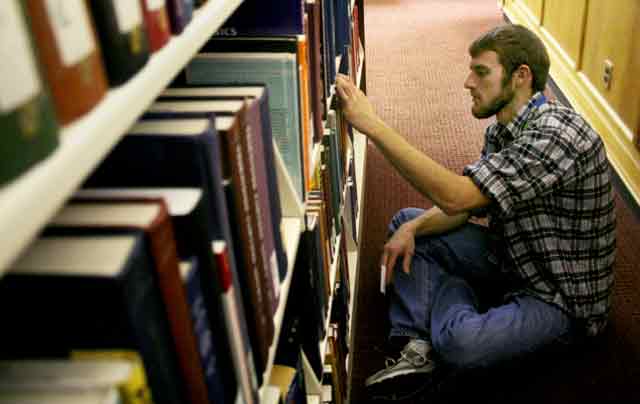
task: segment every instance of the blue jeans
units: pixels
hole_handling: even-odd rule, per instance
[[[403,273],[401,256],[397,261],[390,293],[390,337],[401,336],[430,340],[435,351],[443,361],[457,368],[471,368],[488,366],[532,352],[549,344],[562,340],[570,335],[571,323],[570,318],[558,308],[531,296],[521,295],[503,299],[506,291],[514,288],[518,281],[512,273],[502,270],[501,262],[493,251],[493,245],[487,229],[479,225],[468,223],[450,232],[434,236],[420,236],[415,238],[415,252],[411,262],[410,274]],[[408,208],[400,211],[393,217],[389,229],[391,235],[404,223],[422,214],[424,209]]]

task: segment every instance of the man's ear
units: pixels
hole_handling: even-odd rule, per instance
[[[518,86],[526,86],[527,84],[532,87],[533,78],[532,71],[528,65],[523,64],[517,67],[514,73],[514,77]]]

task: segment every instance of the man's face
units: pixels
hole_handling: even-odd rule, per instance
[[[499,62],[497,53],[493,51],[485,51],[473,58],[470,63],[470,72],[463,86],[469,90],[473,100],[472,111],[473,116],[479,119],[487,118],[496,114],[512,101],[515,93],[512,87],[512,78],[504,79],[504,69]]]

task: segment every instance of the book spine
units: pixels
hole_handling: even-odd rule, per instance
[[[108,89],[101,57],[85,0],[27,0],[26,4],[31,21],[31,27],[37,44],[40,62],[44,69],[45,75],[52,92],[54,104],[59,122],[64,125],[89,112],[102,98]]]
[[[231,176],[232,202],[234,206],[235,218],[238,223],[240,249],[244,267],[239,269],[245,273],[248,284],[243,286],[249,289],[251,309],[244,309],[254,320],[253,327],[259,360],[256,366],[258,372],[265,368],[268,358],[268,350],[273,337],[273,322],[270,315],[271,307],[264,293],[264,288],[258,265],[258,251],[253,247],[255,243],[253,230],[250,222],[250,203],[247,191],[246,176],[242,162],[242,149],[239,139],[239,123],[230,130],[226,132],[219,131],[223,140],[224,157],[227,161]]]
[[[167,0],[167,9],[172,32],[177,35],[181,33],[191,20],[193,16],[193,6],[194,8],[193,0]]]
[[[210,323],[200,280],[200,272],[202,269],[196,257],[191,260],[191,271],[183,276],[183,285],[190,310],[193,323],[194,331],[198,344],[198,350],[200,355],[203,371],[208,389],[210,402],[223,402],[226,395],[218,366],[217,353],[223,347],[216,345]]]
[[[147,243],[143,242],[138,242],[135,253],[130,258],[128,264],[129,270],[123,271],[124,275],[122,282],[124,300],[128,314],[128,320],[136,335],[136,347],[140,352],[151,390],[153,402],[160,404],[170,404],[184,400],[184,382],[180,377],[177,352],[174,347],[170,329],[157,280],[154,276],[154,271],[152,259],[149,254]],[[99,320],[101,313],[95,313],[96,321],[100,322],[99,330],[110,323],[103,318]],[[89,346],[82,344],[73,348],[104,348],[104,346]],[[122,345],[117,348],[122,349]]]
[[[4,135],[0,136],[0,185],[15,178],[51,153],[58,144],[58,129],[52,103],[39,69],[24,11],[19,0],[0,1],[0,18],[6,23],[0,24],[0,57],[6,61],[10,60],[11,71],[6,73],[11,75],[12,80],[0,80],[0,132]]]
[[[230,255],[228,247],[224,241],[213,241],[212,248],[217,265],[221,288],[221,298],[228,339],[230,344],[234,368],[240,391],[246,404],[258,403],[257,390],[257,381],[255,365],[253,359],[253,353],[249,341],[239,296],[237,294],[229,259]]]
[[[310,91],[310,103],[313,115],[314,135],[313,142],[319,142],[323,134],[323,125],[322,118],[324,111],[323,104],[324,100],[323,95],[322,63],[321,37],[321,13],[319,0],[307,0],[305,6],[308,17],[308,35],[310,67],[309,71]]]
[[[143,10],[145,23],[149,40],[150,51],[155,52],[157,51],[167,44],[171,36],[171,29],[168,17],[165,0],[140,0]]]
[[[275,167],[267,163],[269,156],[273,159],[273,149],[267,150],[267,147],[272,147],[271,133],[263,134],[267,129],[262,121],[260,100],[255,100],[248,109],[249,120],[252,130],[248,130],[249,146],[253,145],[252,150],[253,159],[256,163],[255,171],[257,184],[256,194],[261,208],[262,225],[264,233],[264,243],[266,264],[273,280],[276,304],[274,308],[274,315],[277,308],[280,292],[280,285],[286,275],[286,263],[281,267],[278,248],[283,248],[279,226],[280,219],[278,219],[278,225],[274,225],[274,217],[273,212],[280,209],[280,201],[271,195],[279,192],[269,192],[277,188],[277,179],[269,179],[276,176]],[[275,183],[274,188],[270,187],[270,180]],[[280,237],[280,245],[277,244]]]
[[[302,152],[305,193],[309,191],[311,186],[311,158],[313,146],[313,131],[312,118],[310,106],[309,83],[309,66],[307,38],[303,35],[298,36],[297,46],[298,44],[297,61],[298,65],[300,117],[302,140]]]
[[[127,0],[99,1],[94,0],[90,3],[93,18],[96,25],[102,48],[108,78],[110,85],[116,86],[124,83],[142,68],[147,62],[149,58],[149,46],[144,24],[140,2]]]
[[[163,202],[161,212],[148,230],[151,246],[152,254],[154,258],[158,282],[162,295],[178,356],[180,368],[184,379],[188,397],[191,403],[200,403],[205,404],[209,403],[207,390],[202,371],[203,367],[197,347],[196,340],[185,293],[180,279],[177,253],[173,230],[166,206]]]
[[[273,135],[269,110],[269,94],[268,89],[266,86],[264,94],[260,99],[261,134],[263,150],[263,156],[266,169],[265,171],[269,190],[279,190],[275,164]],[[287,276],[288,260],[285,249],[280,228],[282,220],[281,204],[279,192],[267,192],[270,199],[271,219],[272,231],[274,239],[274,245],[276,250],[279,270],[279,277],[281,281]]]
[[[243,162],[247,179],[246,183],[251,212],[251,225],[253,229],[255,243],[254,248],[257,252],[259,268],[266,297],[271,309],[271,317],[275,314],[278,306],[280,282],[276,264],[271,258],[273,254],[272,244],[267,241],[266,231],[269,221],[267,217],[269,210],[262,208],[267,206],[261,199],[266,200],[267,194],[260,195],[259,183],[257,170],[264,172],[264,167],[256,168],[256,163],[260,157],[256,154],[258,150],[255,139],[255,133],[256,125],[250,121],[250,112],[246,104],[239,115],[241,127],[240,138],[243,151]],[[264,181],[264,175],[259,179]],[[266,191],[263,186],[261,191]],[[266,250],[269,243],[270,249]]]

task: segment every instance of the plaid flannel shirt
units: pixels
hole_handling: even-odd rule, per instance
[[[463,174],[468,176],[492,202],[486,210],[490,228],[501,241],[509,271],[514,271],[522,287],[513,293],[526,293],[561,308],[576,320],[586,335],[595,336],[604,329],[611,304],[615,250],[615,219],[613,190],[610,180],[610,169],[603,144],[598,135],[580,115],[554,101],[546,101],[542,93],[536,93],[511,122],[505,125],[496,122],[487,128],[480,160],[464,168]]]

